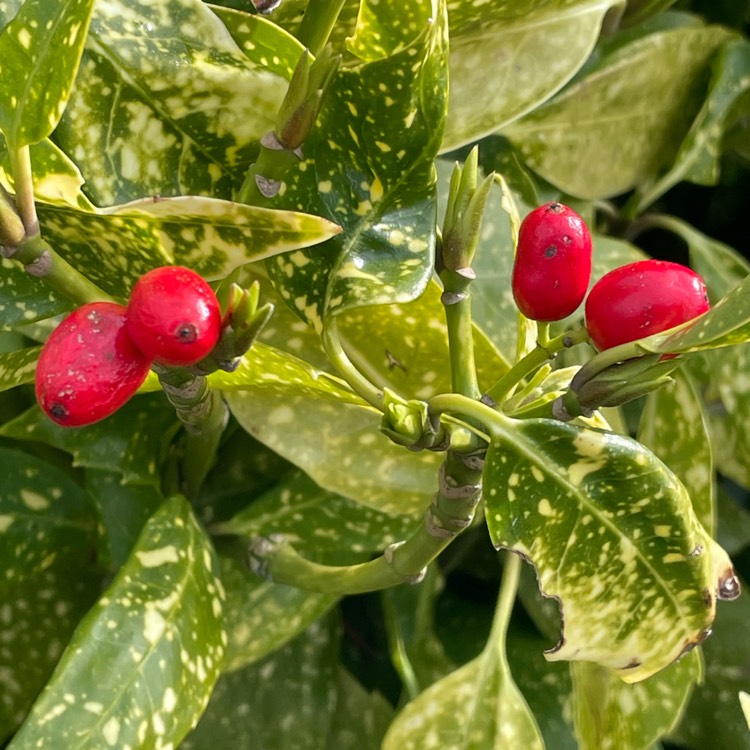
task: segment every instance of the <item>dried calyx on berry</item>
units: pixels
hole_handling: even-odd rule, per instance
[[[131,293],[127,309],[127,329],[136,346],[148,357],[158,364],[169,366],[191,366],[207,356],[213,349],[219,339],[222,325],[220,306],[215,294],[206,281],[191,269],[178,266],[166,266],[149,271],[137,281]]]
[[[37,401],[50,419],[63,426],[73,427],[92,424],[112,414],[134,395],[148,374],[151,362],[133,343],[126,329],[126,307],[110,302],[94,302],[82,306],[69,315],[53,332],[44,344],[36,369],[35,381]]]
[[[512,289],[515,301],[521,312],[528,318],[543,322],[550,322],[560,320],[572,314],[583,302],[590,280],[592,261],[592,242],[590,233],[583,219],[572,209],[558,202],[551,202],[540,207],[528,214],[521,224],[512,277]]]

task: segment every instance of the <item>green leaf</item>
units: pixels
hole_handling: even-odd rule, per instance
[[[744,591],[738,600],[721,608],[712,634],[702,648],[705,659],[705,678],[703,683],[696,688],[688,705],[682,721],[670,738],[681,745],[698,748],[727,748],[747,750],[750,746],[750,735],[745,717],[737,697],[738,691],[746,689],[750,682],[750,642],[747,637],[747,624],[750,619],[750,596],[747,592],[747,587],[743,586]]]
[[[750,694],[743,691],[740,691],[738,695],[741,707],[748,725],[748,729],[750,730]]]
[[[53,245],[64,249],[65,259],[111,294],[126,298],[134,281],[155,266],[172,264],[189,266],[209,279],[223,278],[239,265],[318,243],[338,233],[338,227],[325,219],[301,213],[248,206],[230,201],[192,196],[179,196],[165,199],[151,198],[90,212],[59,206],[39,205],[40,220],[45,237]],[[127,263],[123,259],[123,248],[127,249]]]
[[[95,519],[84,492],[66,473],[40,460],[19,451],[0,448],[0,465],[3,478],[3,490],[0,496],[0,581],[24,581],[39,574],[55,562],[85,558],[94,549]]]
[[[173,408],[160,396],[136,397],[109,418],[91,426],[75,429],[60,427],[47,418],[38,407],[34,407],[15,419],[0,427],[0,435],[21,440],[32,440],[46,443],[72,454],[75,466],[121,472],[124,483],[159,486],[161,481],[161,464],[168,446],[178,427]]]
[[[543,750],[544,746],[539,730],[526,702],[514,682],[506,659],[504,634],[495,634],[490,636],[484,650],[479,656],[432,685],[404,707],[391,725],[383,743],[382,750],[431,750],[435,748],[462,748],[466,750],[500,750],[507,747],[527,748],[531,750]]]
[[[700,107],[704,89],[704,74],[711,56],[731,35],[721,27],[669,28],[636,38],[623,45],[613,44],[614,48],[552,100],[503,130],[525,160],[543,177],[565,192],[582,198],[597,199],[619,194],[659,174],[674,161],[679,145]]]
[[[293,748],[297,750],[379,750],[379,741],[390,718],[391,709],[380,696],[369,694],[338,665],[338,632],[329,618],[313,624],[300,636],[259,663],[224,675],[219,682],[203,719],[180,747],[184,750],[210,750],[217,747],[250,750],[261,748]]]
[[[720,483],[717,492],[718,527],[716,537],[721,545],[733,559],[746,547],[750,544],[750,510],[741,505],[737,498],[729,492],[724,483]]]
[[[61,0],[55,4],[44,0],[25,0],[17,15],[0,33],[0,126],[11,149],[18,149],[46,138],[55,128],[62,114],[71,91],[86,40],[93,6],[93,0]]]
[[[447,151],[494,132],[540,104],[562,87],[586,61],[598,38],[603,18],[616,0],[558,0],[542,3],[532,0],[510,3],[467,2],[463,0],[452,0],[449,4],[451,46],[450,65],[451,86],[449,112],[442,150]]]
[[[377,431],[380,415],[349,390],[342,381],[278,350],[256,343],[235,373],[217,373],[209,378],[216,387],[223,390],[230,409],[242,427],[260,441],[305,471],[319,486],[382,512],[407,515],[422,511],[429,503],[435,490],[439,457],[431,452],[413,453],[398,447]]]
[[[56,560],[46,569],[25,580],[1,581],[0,587],[0,682],[2,689],[0,696],[0,742],[4,741],[22,722],[33,702],[49,678],[64,648],[80,619],[93,603],[101,588],[101,575],[92,569],[86,554],[80,554],[78,560]]]
[[[158,488],[151,485],[124,484],[120,474],[100,469],[88,469],[85,473],[84,485],[87,491],[97,507],[100,518],[100,558],[109,563],[115,571],[124,564],[130,555],[143,527],[149,518],[165,500]]]
[[[708,96],[681,145],[672,165],[668,172],[652,185],[647,184],[639,188],[640,197],[638,201],[639,210],[650,204],[679,182],[684,180],[703,185],[714,185],[719,180],[724,134],[732,125],[737,102],[750,90],[750,41],[736,39],[728,42],[720,47],[711,65],[712,73]]]
[[[86,179],[88,193],[97,205],[111,205],[151,195],[201,194],[227,197],[256,153],[258,139],[271,129],[285,90],[282,78],[268,72],[260,60],[254,62],[239,48],[217,16],[200,0],[102,0],[96,3],[87,47],[73,95],[55,136],[58,145],[75,159]]]
[[[20,385],[33,382],[37,363],[41,347],[30,347],[0,355],[0,391],[4,391]]]
[[[204,709],[221,668],[226,638],[221,628],[223,591],[216,575],[216,563],[208,540],[195,521],[185,500],[176,496],[165,503],[146,525],[133,554],[101,599],[79,625],[54,674],[9,748],[13,750],[62,745],[70,750],[109,747],[160,748],[177,745]]]
[[[279,649],[331,609],[337,600],[336,596],[305,591],[298,588],[265,581],[232,559],[220,557],[221,577],[227,596],[224,611],[224,625],[228,638],[225,669],[231,672],[256,662]]]
[[[563,636],[558,646],[545,654],[549,660],[587,660],[610,669],[628,683],[642,680],[669,665],[688,648],[704,639],[714,618],[717,592],[733,570],[726,554],[698,523],[685,487],[650,451],[631,439],[611,433],[547,420],[529,420],[508,426],[495,425],[485,471],[486,518],[493,544],[519,552],[535,565],[542,593],[559,598],[564,624]]]
[[[271,534],[281,534],[302,553],[342,553],[349,551],[360,554],[378,551],[408,535],[419,521],[411,516],[395,516],[373,510],[320,487],[305,475],[299,472],[288,480],[277,485],[259,497],[228,521],[216,525],[212,530],[217,533],[233,534],[251,538]]]
[[[702,677],[702,665],[699,653],[695,651],[645,681],[629,685],[598,665],[575,661],[570,667],[573,680],[573,696],[576,718],[576,733],[579,738],[579,750],[641,750],[652,747],[655,742],[674,728],[680,718],[694,686]]]
[[[655,453],[675,474],[689,491],[693,509],[701,524],[712,537],[715,531],[715,490],[712,451],[707,421],[701,400],[692,381],[678,369],[673,375],[675,381],[670,386],[659,389],[648,396],[642,413],[637,440]]]
[[[630,26],[637,24],[653,15],[668,8],[675,3],[675,0],[628,0],[622,18],[622,24]]]
[[[288,305],[320,332],[327,317],[355,307],[408,302],[420,296],[432,274],[435,229],[433,161],[442,135],[446,90],[446,25],[444,0],[407,0],[398,4],[398,18],[411,20],[402,27],[410,33],[410,43],[389,57],[339,71],[328,89],[318,123],[304,145],[305,158],[286,177],[273,206],[311,211],[342,225],[342,234],[309,252],[304,250],[266,262],[269,274]],[[371,25],[361,28],[357,47],[380,44]],[[385,12],[393,3],[380,2]]]

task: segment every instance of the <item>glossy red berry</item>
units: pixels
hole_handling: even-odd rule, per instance
[[[35,380],[37,400],[47,415],[58,424],[71,427],[92,424],[112,414],[134,394],[145,379],[150,367],[150,360],[134,345],[125,327],[126,307],[108,302],[96,302],[84,305],[73,312],[54,330],[44,345],[37,365]]]
[[[196,363],[211,352],[218,341],[221,331],[221,317],[220,306],[212,289],[202,277],[190,269],[176,266],[168,266],[152,270],[140,278],[133,288],[128,305],[127,324],[129,335],[144,354],[160,364],[174,366],[188,366]]]
[[[592,240],[586,224],[576,212],[560,203],[553,202],[544,205],[529,213],[521,224],[517,251],[512,274],[512,290],[517,306],[526,317],[538,321],[549,322],[563,319],[574,312],[582,303],[587,291],[591,273],[592,255]]]
[[[688,321],[708,311],[710,307],[706,287],[701,277],[689,268],[675,263],[651,259],[636,262],[617,268],[603,276],[593,287],[586,301],[585,310],[586,325],[593,344],[599,351],[658,333]]]

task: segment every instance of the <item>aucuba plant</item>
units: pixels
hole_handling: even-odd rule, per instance
[[[201,0],[0,1],[0,247],[0,468],[0,743],[11,750],[128,748],[356,750],[693,750],[750,748],[750,600],[744,582],[750,574],[750,266],[744,257],[750,55],[742,10],[708,3],[523,0],[513,4],[450,0],[299,0],[206,3]]]

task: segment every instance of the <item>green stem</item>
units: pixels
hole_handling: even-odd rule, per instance
[[[489,640],[500,644],[504,644],[519,584],[521,571],[521,556],[509,551],[505,556],[501,584]],[[501,649],[504,658],[505,650],[504,645]]]
[[[248,170],[242,185],[235,197],[237,202],[252,206],[267,207],[271,205],[275,196],[282,191],[284,179],[290,169],[299,162],[299,157],[289,150],[282,147],[276,140],[276,136],[271,132],[262,140],[258,159]]]
[[[546,346],[541,344],[520,360],[493,385],[486,393],[495,403],[501,403],[509,396],[517,385],[554,357],[562,350],[590,340],[585,327],[580,327],[547,341]]]
[[[325,325],[322,336],[323,345],[329,359],[341,375],[358,395],[379,411],[383,412],[383,392],[367,379],[353,364],[345,352],[341,343],[335,318],[330,318]]]
[[[185,428],[180,466],[181,491],[189,498],[195,497],[214,462],[220,440],[228,419],[228,410],[220,393],[211,388],[206,378],[183,369],[156,368],[161,384],[168,399],[175,408],[178,417]]]
[[[442,297],[447,324],[451,372],[452,390],[469,397],[478,399],[481,395],[476,372],[473,338],[473,329],[471,307],[471,299],[468,288],[472,279],[461,276],[459,273],[445,269],[441,275],[445,290]]]
[[[113,301],[113,298],[102,290],[55,252],[47,242],[37,235],[26,240],[9,254],[12,259],[21,262],[27,272],[44,280],[47,285],[67,298],[78,304],[83,304],[94,301]]]
[[[30,155],[30,149],[28,145],[18,149],[9,147],[9,153],[16,197],[16,204],[28,237],[33,237],[39,234],[39,224],[35,206],[33,176]]]
[[[387,548],[384,554],[369,562],[352,566],[326,566],[303,558],[288,541],[263,538],[254,541],[250,549],[250,562],[253,569],[275,582],[296,586],[303,589],[340,595],[363,593],[381,589],[404,583],[415,583],[422,580],[427,566],[451,543],[453,539],[470,525],[481,496],[481,455],[459,456],[448,452],[440,471],[439,487],[420,525],[408,539]]]
[[[346,0],[309,0],[306,10],[297,32],[297,39],[316,57],[326,45]]]

